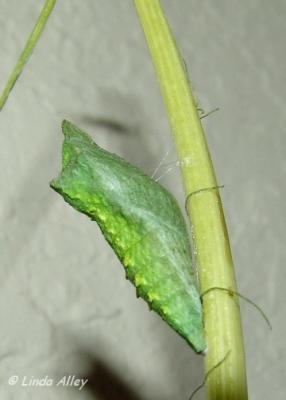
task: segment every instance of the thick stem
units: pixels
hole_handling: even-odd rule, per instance
[[[12,89],[23,69],[39,39],[47,21],[54,7],[56,0],[46,0],[42,10],[36,23],[27,41],[25,46],[18,59],[15,66],[10,75],[3,91],[0,98],[0,112],[6,102],[9,95]]]
[[[187,206],[191,221],[195,244],[201,294],[213,287],[228,288],[232,291],[236,291],[236,287],[233,264],[227,230],[225,223],[221,201],[213,168],[206,141],[184,65],[178,51],[160,4],[160,0],[133,0],[145,34],[146,39],[157,74],[177,149],[178,157],[181,162],[181,168],[187,199]],[[206,373],[216,365],[228,354],[224,362],[209,375],[206,383],[209,400],[247,400],[247,391],[244,350],[239,307],[237,297],[226,291],[213,290],[208,292],[203,298],[205,332],[208,349],[205,364]]]

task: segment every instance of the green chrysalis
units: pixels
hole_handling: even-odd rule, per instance
[[[69,122],[64,120],[62,128],[65,137],[63,147],[63,166],[60,176],[51,182],[51,187],[63,196],[68,203],[97,222],[102,232],[125,268],[126,276],[136,287],[137,295],[141,297],[174,329],[187,341],[196,352],[203,352],[206,347],[204,338],[201,303],[196,284],[196,279],[192,269],[191,251],[185,222],[175,198],[163,187],[137,168],[115,154],[110,153],[96,145],[88,135]]]

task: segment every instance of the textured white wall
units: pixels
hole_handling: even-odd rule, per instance
[[[69,119],[92,134],[98,143],[134,162],[150,173],[170,146],[171,138],[153,69],[131,1],[103,0],[67,0],[58,2],[40,42],[0,116],[0,214],[1,222],[0,361],[1,399],[51,399],[156,400],[187,399],[190,393],[202,380],[202,360],[140,300],[136,300],[134,288],[124,278],[124,271],[101,235],[96,225],[64,203],[49,187],[49,181],[59,172],[61,142],[60,123],[63,118]],[[230,232],[240,292],[259,303],[271,319],[274,330],[269,332],[264,322],[254,309],[242,303],[250,398],[254,400],[274,398],[280,400],[285,399],[285,283],[286,235],[285,231],[286,117],[285,1],[247,0],[204,0],[162,0],[190,73],[201,106],[207,110],[219,106],[221,110],[203,121],[220,183],[226,184],[222,194]],[[42,6],[43,1],[0,0],[0,83],[2,87]],[[8,386],[8,378],[12,375],[40,378],[46,376],[57,379],[67,374],[89,377],[89,383],[82,392],[72,388]],[[183,202],[179,174],[174,170],[162,182]],[[109,128],[99,122],[109,118],[124,126],[123,130]],[[169,162],[176,157],[171,151]],[[204,399],[203,391],[196,399]]]

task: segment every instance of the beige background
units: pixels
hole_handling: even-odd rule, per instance
[[[1,191],[0,290],[0,393],[3,400],[47,399],[160,400],[187,399],[190,393],[202,381],[202,358],[194,354],[183,341],[136,297],[134,289],[124,278],[123,269],[102,237],[96,225],[64,203],[49,187],[49,181],[59,172],[61,143],[60,122],[65,117],[90,132],[99,144],[122,155],[150,174],[171,144],[171,137],[154,73],[131,1],[103,0],[61,0],[57,5],[40,42],[0,116],[0,185]],[[233,249],[240,292],[256,301],[270,317],[274,330],[270,332],[259,314],[249,305],[242,303],[243,321],[246,346],[250,399],[285,399],[285,280],[286,235],[285,230],[286,118],[285,105],[286,89],[285,26],[286,4],[285,0],[215,0],[162,0],[163,4],[189,69],[199,102],[206,111],[218,106],[221,110],[203,121],[220,183],[226,185],[222,193]],[[2,88],[44,1],[30,0],[0,0],[0,84]],[[22,387],[23,376],[39,378],[47,376],[57,379],[67,374],[89,377],[89,383],[83,391],[64,387]],[[161,181],[183,202],[180,178],[175,168]],[[9,386],[8,377],[17,374],[20,381],[14,386]],[[106,126],[105,119],[113,120],[118,126]],[[172,150],[167,162],[176,160]],[[196,399],[204,399],[203,391]]]

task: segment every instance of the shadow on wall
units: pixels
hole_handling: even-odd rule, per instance
[[[127,382],[109,365],[105,362],[99,359],[94,359],[91,365],[90,370],[86,377],[89,380],[86,386],[86,390],[90,392],[96,399],[103,400],[143,400],[143,398],[137,393],[135,391],[128,382]]]
[[[132,376],[130,367],[122,367],[122,365],[117,357],[116,352],[111,351],[111,346],[97,337],[92,336],[91,342],[97,344],[94,348],[89,350],[90,344],[88,344],[89,340],[84,342],[84,345],[80,344],[82,339],[69,330],[63,329],[58,329],[62,341],[65,337],[65,345],[61,349],[65,354],[58,359],[57,366],[54,375],[57,380],[65,376],[76,376],[76,378],[87,382],[81,390],[83,394],[82,398],[98,400],[146,400],[139,394],[140,388],[136,387],[136,383],[132,381]],[[78,393],[79,389],[77,386],[64,387],[60,386],[59,389],[66,391],[67,389]]]
[[[156,136],[154,131],[155,127],[150,126],[149,119],[138,98],[132,95],[123,94],[113,89],[112,90],[104,88],[98,95],[98,108],[94,114],[90,113],[82,113],[77,116],[77,125],[91,134],[96,143],[110,151],[116,153],[132,163],[143,169],[147,174],[151,174],[158,163],[158,149],[154,147],[159,145],[160,140]]]

